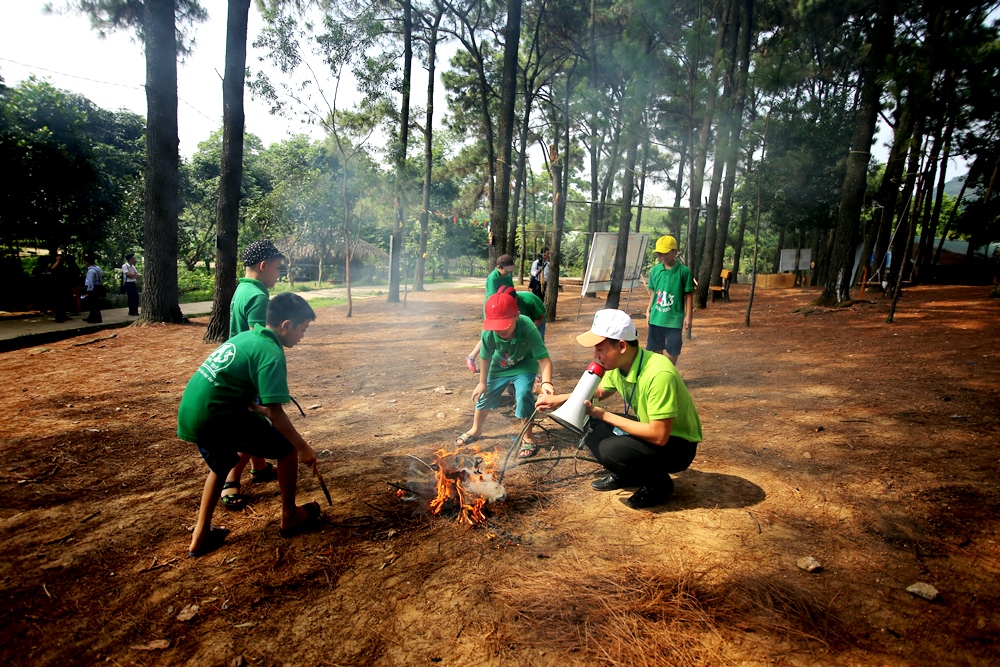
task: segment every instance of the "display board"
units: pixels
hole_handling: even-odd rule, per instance
[[[799,250],[793,249],[782,249],[780,253],[779,266],[779,272],[800,270],[801,271],[810,270],[811,266],[811,248],[803,248]],[[795,260],[797,251],[799,256],[798,268],[795,265]]]
[[[593,234],[587,268],[582,285],[582,295],[592,292],[609,291],[611,287],[611,275],[617,251],[617,233],[601,232]],[[641,284],[640,278],[650,234],[629,234],[628,241],[625,272],[621,289],[631,289]]]

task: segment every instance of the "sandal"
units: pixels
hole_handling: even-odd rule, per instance
[[[207,554],[221,547],[226,537],[230,532],[228,528],[212,526],[207,536],[203,539],[203,543],[200,549],[193,551],[189,551],[188,557],[193,558],[197,558]]]
[[[274,465],[270,462],[268,462],[266,467],[259,470],[251,469],[250,473],[252,482],[257,483],[263,483],[277,479],[278,475]]]
[[[475,363],[474,358],[470,356],[465,356],[465,362],[469,370],[473,373],[478,373],[479,371]]]
[[[523,459],[531,458],[537,454],[538,446],[535,441],[523,441],[518,453],[518,458]]]
[[[474,436],[467,433],[462,433],[457,439],[455,443],[456,446],[460,447],[472,444],[479,440],[481,436]]]
[[[311,502],[302,506],[306,513],[306,518],[294,525],[288,528],[279,528],[279,534],[283,539],[291,538],[315,529],[319,526],[321,513],[320,507],[317,502]]]
[[[237,489],[237,493],[224,495],[220,496],[220,501],[227,510],[232,511],[239,511],[245,508],[247,503],[246,499],[238,490],[240,487],[240,482],[225,482],[223,486],[223,491],[234,488]]]

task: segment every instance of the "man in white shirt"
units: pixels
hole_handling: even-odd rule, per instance
[[[536,259],[532,264],[530,272],[529,289],[540,298],[544,298],[545,288],[549,279],[549,262],[550,252],[548,248],[543,248]]]
[[[134,253],[128,253],[125,257],[125,262],[121,268],[124,288],[128,301],[128,316],[138,316],[139,295],[137,281],[139,274],[134,263],[135,257]]]
[[[88,266],[85,281],[84,305],[89,311],[88,317],[84,318],[85,323],[102,323],[100,300],[106,295],[106,289],[103,285],[104,272],[96,263],[96,257],[92,254],[88,254],[84,258]]]

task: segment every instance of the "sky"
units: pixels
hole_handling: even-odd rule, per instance
[[[145,61],[141,46],[126,32],[115,32],[102,39],[90,26],[88,18],[75,14],[44,14],[45,0],[5,0],[0,16],[0,74],[7,85],[14,85],[32,74],[48,80],[58,88],[82,94],[101,107],[112,110],[125,108],[145,117]],[[204,5],[211,7],[208,21],[193,27],[194,49],[178,67],[178,118],[181,155],[189,158],[197,149],[197,145],[222,125],[222,79],[225,55],[226,3],[217,0]],[[266,146],[303,132],[319,139],[323,135],[316,127],[270,114],[264,104],[254,101],[248,93],[245,97],[246,129],[261,138]],[[259,54],[251,45],[263,24],[259,12],[252,6],[249,17],[247,65],[253,69],[259,67]],[[426,71],[415,62],[412,86],[414,104],[424,106],[426,98]],[[442,112],[445,107],[444,88],[438,82],[435,107]],[[439,51],[439,71],[449,51],[443,57]],[[436,112],[435,123],[440,126],[441,119]],[[57,7],[61,0],[51,0]]]

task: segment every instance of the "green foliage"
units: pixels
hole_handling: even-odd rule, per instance
[[[4,164],[5,178],[0,181],[0,242],[9,252],[23,245],[97,250],[111,228],[117,230],[128,243],[136,241],[129,201],[143,170],[143,118],[128,112],[110,112],[97,107],[84,97],[57,89],[48,83],[31,77],[13,88],[3,88],[0,94],[0,160]]]

